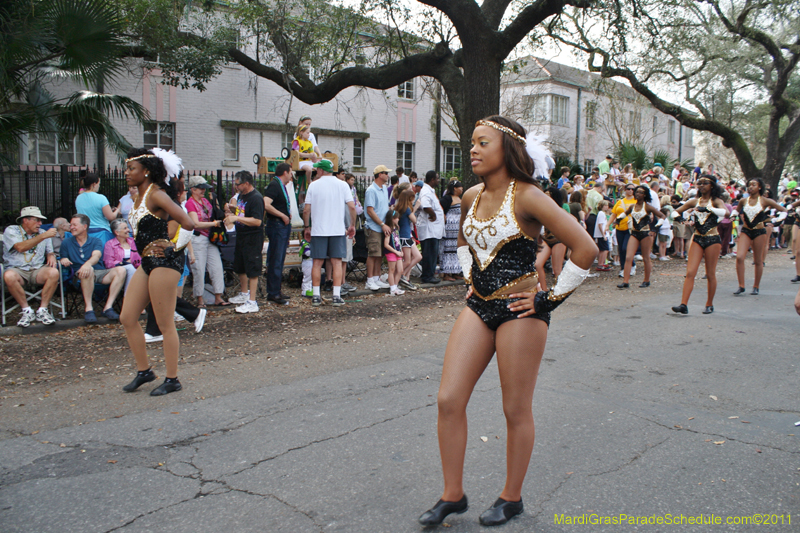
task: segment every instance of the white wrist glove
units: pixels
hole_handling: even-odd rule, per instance
[[[709,207],[708,209],[713,213],[720,219],[725,218],[726,214],[727,214],[727,210],[724,208]]]
[[[468,245],[464,245],[457,248],[457,255],[459,262],[461,266],[463,275],[466,282],[471,282],[471,271],[473,260],[473,258]]]
[[[559,276],[555,287],[553,291],[554,296],[557,297],[571,293],[586,279],[590,272],[588,269],[582,269],[576,265],[570,260],[568,260]]]

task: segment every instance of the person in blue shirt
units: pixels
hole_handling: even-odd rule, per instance
[[[569,183],[570,168],[565,166],[561,168],[561,176],[557,183],[557,188],[562,189],[565,184]]]
[[[108,296],[103,310],[102,315],[111,320],[119,320],[119,315],[112,306],[124,285],[126,278],[126,270],[120,266],[105,270],[101,262],[104,245],[99,238],[90,236],[88,232],[90,225],[89,217],[84,214],[75,214],[70,221],[70,231],[74,238],[65,239],[61,246],[61,263],[63,267],[71,267],[74,271],[72,281],[74,285],[80,286],[85,304],[84,320],[88,323],[97,323],[97,317],[93,309],[92,298],[96,282],[109,286]]]
[[[90,173],[83,177],[82,182],[83,191],[78,196],[75,201],[76,209],[76,213],[87,215],[90,221],[93,230],[102,229],[109,232],[106,241],[113,237],[110,227],[110,221],[117,218],[120,210],[119,207],[112,209],[106,196],[98,193],[100,186],[100,179],[96,174]]]
[[[383,165],[379,165],[373,170],[374,181],[366,191],[364,205],[366,213],[366,222],[365,235],[368,252],[367,265],[367,276],[366,289],[374,291],[384,288],[389,288],[388,284],[380,280],[384,235],[388,235],[391,231],[384,220],[389,209],[389,197],[386,186],[389,176],[389,168]]]

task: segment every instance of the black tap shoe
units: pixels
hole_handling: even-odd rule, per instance
[[[738,290],[733,293],[734,295],[738,295],[742,294],[746,292],[744,287],[739,287]]]
[[[509,502],[499,497],[492,506],[479,516],[479,520],[480,524],[486,526],[493,526],[505,524],[510,519],[521,514],[524,509],[522,500],[515,502]]]
[[[424,526],[436,526],[442,523],[447,516],[453,513],[462,514],[468,510],[468,501],[465,494],[458,502],[448,502],[440,499],[433,507],[421,515],[417,521]]]
[[[147,371],[143,372],[138,372],[132,381],[127,385],[123,387],[123,391],[128,392],[132,392],[139,388],[142,385],[155,380],[156,376],[152,369],[148,369]]]
[[[710,314],[714,312],[714,307],[712,306],[706,306],[704,310],[703,309],[702,314]]]
[[[688,314],[688,308],[685,304],[681,304],[678,306],[673,306],[672,308],[673,312],[683,314]]]

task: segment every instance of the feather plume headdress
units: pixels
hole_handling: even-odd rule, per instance
[[[152,151],[155,156],[162,160],[166,170],[166,179],[165,181],[167,185],[170,183],[170,179],[178,176],[183,169],[182,161],[180,157],[170,150],[169,151],[159,148],[153,148]]]
[[[534,178],[547,178],[548,176],[547,170],[548,170],[547,158],[548,156],[552,157],[548,148],[542,143],[543,137],[530,133],[526,136],[526,143],[525,148],[534,163]]]

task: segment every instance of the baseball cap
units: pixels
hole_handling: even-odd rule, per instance
[[[373,169],[373,175],[376,175],[380,173],[390,173],[391,171],[389,168],[384,165],[379,165]]]
[[[212,188],[202,176],[193,176],[189,178],[188,184],[189,188],[211,189]]]
[[[424,181],[423,180],[419,180],[414,183],[414,186],[421,187],[425,186],[424,185]]]
[[[38,218],[42,220],[47,220],[41,213],[39,208],[35,206],[30,206],[22,208],[19,218],[18,216],[15,222],[19,223],[22,218],[29,217],[34,217]]]
[[[327,172],[332,172],[333,170],[333,165],[331,161],[327,159],[321,159],[321,160],[313,164],[314,169],[315,168],[319,168]]]

